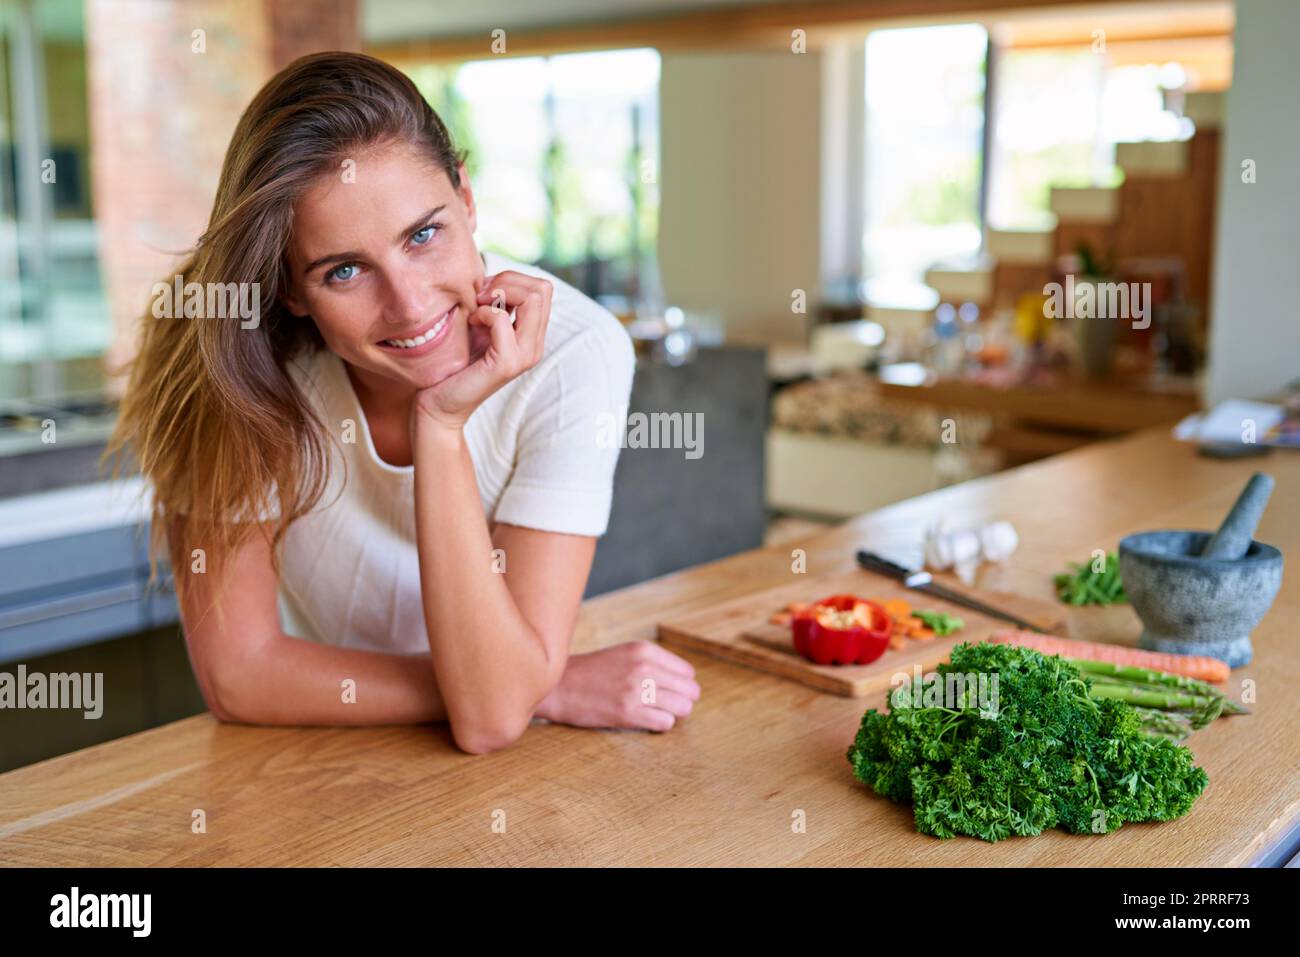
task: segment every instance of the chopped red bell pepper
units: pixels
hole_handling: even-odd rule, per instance
[[[829,597],[794,615],[791,623],[795,648],[801,655],[818,664],[867,664],[879,658],[889,645],[892,619],[881,605],[849,594]]]

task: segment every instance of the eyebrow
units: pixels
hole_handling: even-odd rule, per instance
[[[362,254],[353,251],[331,254],[316,259],[307,265],[303,272],[304,276],[309,275],[322,266],[338,263],[342,263],[363,258]],[[402,242],[412,233],[423,227],[430,220],[445,209],[446,205],[442,204],[424,213],[401,231],[396,238],[396,242]]]

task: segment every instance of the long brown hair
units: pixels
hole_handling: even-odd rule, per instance
[[[101,462],[111,459],[116,478],[130,457],[152,488],[151,581],[157,576],[157,555],[165,549],[167,523],[174,531],[172,562],[186,561],[195,547],[212,556],[207,571],[220,573],[218,557],[243,544],[264,518],[278,575],[278,546],[290,524],[316,506],[326,489],[328,457],[325,430],[285,367],[299,352],[325,347],[310,318],[290,315],[281,300],[289,282],[286,258],[296,200],[318,176],[346,171],[345,162],[367,147],[390,142],[413,145],[458,187],[464,154],[456,151],[446,127],[409,78],[384,61],[356,53],[330,52],[301,57],[279,72],[260,90],[240,118],[225,157],[208,227],[178,270],[177,287],[258,283],[259,322],[252,329],[239,318],[185,318],[180,303],[172,303],[171,318],[156,318],[156,303],[140,320],[140,337],[116,427]],[[176,567],[176,586],[183,596],[189,570]]]

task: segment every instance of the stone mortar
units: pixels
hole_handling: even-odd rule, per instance
[[[1145,626],[1138,646],[1153,651],[1212,656],[1235,668],[1249,663],[1253,653],[1249,635],[1270,607],[1281,585],[1284,558],[1277,548],[1252,540],[1244,557],[1236,560],[1210,559],[1199,557],[1212,532],[1171,530],[1139,533],[1122,538],[1119,547],[1120,571],[1127,597]]]

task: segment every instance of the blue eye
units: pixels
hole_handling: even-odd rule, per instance
[[[347,263],[339,266],[332,270],[328,277],[329,281],[345,282],[355,276],[358,267],[354,264]]]
[[[431,224],[412,234],[411,241],[416,245],[423,245],[430,241],[437,229],[440,228],[437,224]]]

